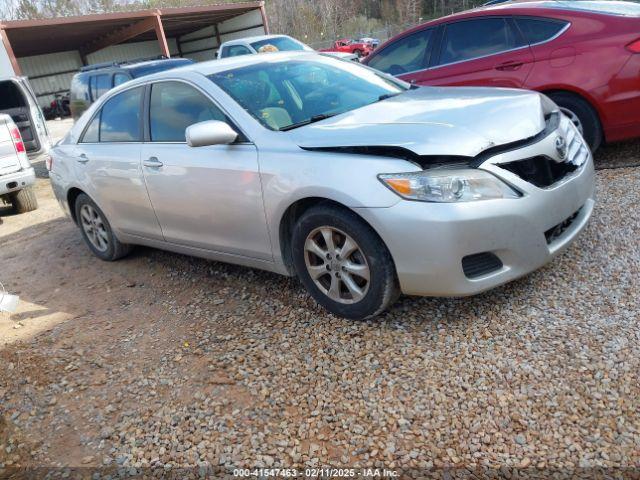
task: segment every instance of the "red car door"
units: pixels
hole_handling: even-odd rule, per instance
[[[500,17],[483,17],[449,23],[441,27],[441,40],[432,57],[429,68],[419,73],[415,79],[415,83],[427,85],[460,85],[521,88],[532,69],[534,58],[530,48],[524,40],[511,19]]]

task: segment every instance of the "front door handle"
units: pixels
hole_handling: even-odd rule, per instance
[[[84,163],[83,164],[88,162],[89,160],[89,159],[86,154],[82,153],[82,155],[81,153],[78,159],[77,157],[77,161],[80,163]]]
[[[523,62],[513,61],[508,61],[495,66],[496,71],[497,70],[504,71],[513,71],[517,70],[521,67],[522,67],[524,63]]]
[[[163,165],[164,164],[155,157],[151,157],[148,159],[143,161],[143,165],[147,167],[156,168],[162,167]]]

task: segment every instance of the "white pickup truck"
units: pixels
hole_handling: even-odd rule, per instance
[[[23,213],[37,209],[37,200],[32,186],[35,182],[35,173],[27,155],[27,150],[19,129],[10,116],[6,114],[0,113],[0,199],[7,204],[12,204],[17,213]]]

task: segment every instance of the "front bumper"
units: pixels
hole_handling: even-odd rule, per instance
[[[21,190],[35,183],[36,178],[34,169],[31,167],[13,173],[0,176],[0,195],[2,195]]]
[[[523,198],[446,204],[402,201],[389,208],[361,208],[357,210],[377,231],[389,249],[394,260],[402,292],[409,295],[436,296],[463,296],[475,294],[508,282],[536,270],[566,249],[586,226],[593,210],[595,176],[591,154],[580,168],[549,188],[541,189],[500,168],[498,164],[543,154],[550,156],[557,155],[554,144],[557,135],[553,134],[535,144],[515,151],[507,152],[489,160],[481,166],[514,186],[523,193]],[[462,259],[467,256],[488,252],[500,258],[502,266],[485,275],[469,278],[463,268]],[[571,222],[549,240],[544,234],[571,217]]]

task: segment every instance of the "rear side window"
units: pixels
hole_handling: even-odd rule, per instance
[[[242,45],[234,45],[232,46],[228,46],[223,48],[222,57],[230,57],[246,55],[252,53],[248,48]]]
[[[211,120],[227,121],[226,117],[213,102],[195,88],[181,82],[160,82],[152,86],[149,115],[151,140],[155,142],[186,142],[185,133],[186,128],[196,123]]]
[[[80,74],[73,77],[70,92],[71,100],[75,100],[90,101],[89,84],[90,77],[85,74]]]
[[[94,101],[101,97],[105,93],[110,90],[111,86],[110,75],[106,74],[102,74],[91,77],[91,94]]]
[[[99,138],[100,142],[137,142],[142,140],[142,135],[140,121],[141,104],[143,88],[135,88],[121,93],[108,100],[102,107]]]
[[[426,29],[400,39],[396,42],[388,46],[378,53],[368,62],[368,66],[393,75],[398,75],[409,72],[427,68],[428,64],[428,51],[430,50],[433,33],[433,29]]]
[[[130,78],[126,75],[122,73],[116,73],[113,78],[113,86],[115,87],[126,82],[130,80]]]
[[[463,61],[495,54],[519,47],[515,32],[510,27],[506,20],[502,18],[485,18],[481,19],[464,21],[448,24],[445,29],[441,50],[440,64],[446,64]]]
[[[516,18],[516,22],[526,41],[530,44],[537,44],[549,40],[559,33],[567,24],[566,22],[546,19],[522,18]]]
[[[81,143],[95,143],[99,142],[100,113],[98,113],[92,120],[86,129],[82,138]]]

